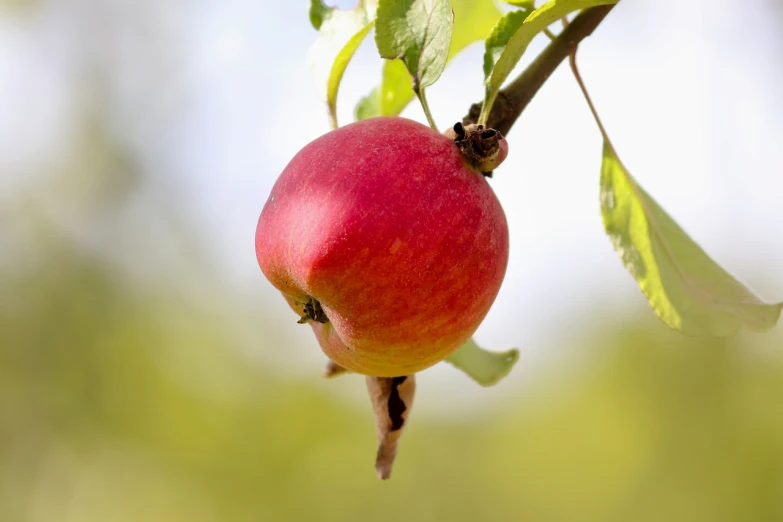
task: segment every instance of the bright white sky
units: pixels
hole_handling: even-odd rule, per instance
[[[222,268],[226,282],[275,306],[286,329],[291,315],[256,266],[252,244],[257,216],[276,177],[297,149],[329,129],[325,108],[317,98],[306,66],[306,52],[316,35],[307,19],[307,2],[240,0],[205,2],[165,0],[141,9],[139,2],[113,0],[84,2],[61,0],[18,11],[0,7],[0,204],[27,175],[54,164],[73,127],[80,96],[86,95],[84,68],[94,63],[111,64],[110,119],[119,138],[129,144],[149,173],[163,172],[160,182],[186,201]],[[768,299],[783,300],[783,104],[779,103],[783,85],[783,9],[768,0],[730,1],[624,0],[579,51],[582,74],[621,158],[638,180],[712,256]],[[601,138],[565,64],[547,83],[509,135],[510,156],[491,181],[508,215],[512,239],[509,273],[495,306],[476,336],[487,348],[522,347],[524,366],[537,356],[550,338],[599,303],[617,311],[646,306],[637,287],[621,265],[603,232],[597,203]],[[442,129],[462,117],[471,103],[481,98],[481,46],[464,50],[428,94],[436,120]],[[346,73],[339,103],[340,121],[351,121],[354,103],[377,83],[380,64],[370,38]],[[306,331],[300,334],[317,365],[321,360]],[[403,115],[424,121],[420,108],[412,104]],[[537,40],[531,52],[545,44]]]

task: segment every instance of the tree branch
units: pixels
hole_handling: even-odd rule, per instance
[[[488,119],[488,126],[506,135],[515,122],[540,88],[560,64],[584,38],[590,35],[615,5],[605,5],[586,9],[576,17],[513,82],[499,92]],[[468,114],[463,120],[464,125],[477,122],[481,109],[481,103],[472,104]]]

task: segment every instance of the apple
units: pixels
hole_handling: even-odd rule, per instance
[[[274,185],[259,218],[255,240],[257,259],[264,274],[300,316],[300,322],[309,323],[326,355],[337,364],[353,372],[378,377],[408,376],[437,363],[465,343],[480,325],[496,297],[506,272],[509,242],[506,215],[483,173],[497,166],[507,154],[506,140],[497,132],[482,127],[457,125],[445,135],[414,121],[398,117],[377,117],[350,124],[328,133],[309,143],[291,160]],[[471,135],[476,143],[490,145],[471,148]]]

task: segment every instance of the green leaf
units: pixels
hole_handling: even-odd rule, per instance
[[[380,98],[379,88],[376,87],[366,96],[360,99],[355,108],[355,117],[357,121],[381,115]]]
[[[471,377],[482,386],[490,386],[495,384],[508,374],[518,359],[519,355],[518,350],[514,349],[503,352],[494,352],[486,351],[476,344],[471,338],[467,343],[449,356],[445,360]]]
[[[533,38],[553,23],[574,11],[599,5],[614,4],[618,0],[550,0],[531,13],[519,27],[500,52],[495,48],[488,47],[485,56],[485,84],[486,88],[482,119],[486,118],[501,87],[523,55]]]
[[[342,10],[331,8],[320,9],[316,4],[323,6],[321,2],[312,2],[310,11],[311,21],[320,28],[320,35],[311,48],[308,56],[311,70],[320,96],[326,101],[333,127],[337,127],[336,105],[339,88],[343,75],[349,62],[364,39],[373,27],[376,8],[376,2],[367,0],[360,2],[353,10]]]
[[[404,64],[396,59],[384,62],[381,84],[359,102],[356,108],[356,119],[363,119],[379,115],[390,116],[397,116],[415,96],[410,77]],[[493,0],[453,0],[452,5],[454,12],[454,25],[448,58],[449,60],[470,44],[485,39],[501,15]]]
[[[336,8],[325,6],[321,0],[311,0],[311,3],[309,11],[309,16],[311,23],[316,30],[319,30],[324,20]]]
[[[378,116],[396,116],[402,111],[415,95],[411,85],[411,78],[404,63],[398,60],[388,60],[383,64],[382,80],[381,85],[373,89],[369,95],[361,99],[356,108],[356,114],[357,120]]]
[[[387,59],[401,59],[405,64],[413,80],[413,90],[417,91],[435,83],[443,71],[447,62],[452,33],[454,17],[449,0],[380,0],[378,8],[378,17],[375,38],[380,56]]]
[[[382,115],[386,116],[399,114],[415,95],[411,83],[410,77],[403,62],[394,60],[396,61],[388,61],[384,63],[380,95],[380,100]]]
[[[766,304],[710,258],[642,188],[624,167],[610,144],[605,139],[601,175],[601,209],[605,228],[625,266],[637,281],[657,315],[669,326],[686,334],[723,336],[732,335],[743,327],[753,331],[763,331],[772,328],[779,319],[783,303]]]
[[[510,40],[521,26],[530,13],[525,11],[512,11],[503,16],[498,22],[485,42],[484,67],[484,73],[486,79],[490,76],[495,65]]]
[[[503,0],[503,2],[514,6],[519,7],[525,10],[532,11],[535,9],[534,2],[533,0]]]

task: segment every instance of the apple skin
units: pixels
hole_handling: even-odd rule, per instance
[[[506,272],[509,244],[507,223],[502,207],[484,176],[468,164],[452,140],[417,122],[399,117],[377,117],[350,124],[328,133],[308,144],[293,158],[277,180],[259,218],[255,240],[257,259],[264,274],[300,316],[311,297],[317,299],[329,320],[326,324],[308,320],[325,354],[340,366],[361,374],[386,377],[410,375],[437,363],[465,343],[480,325],[496,297]]]

